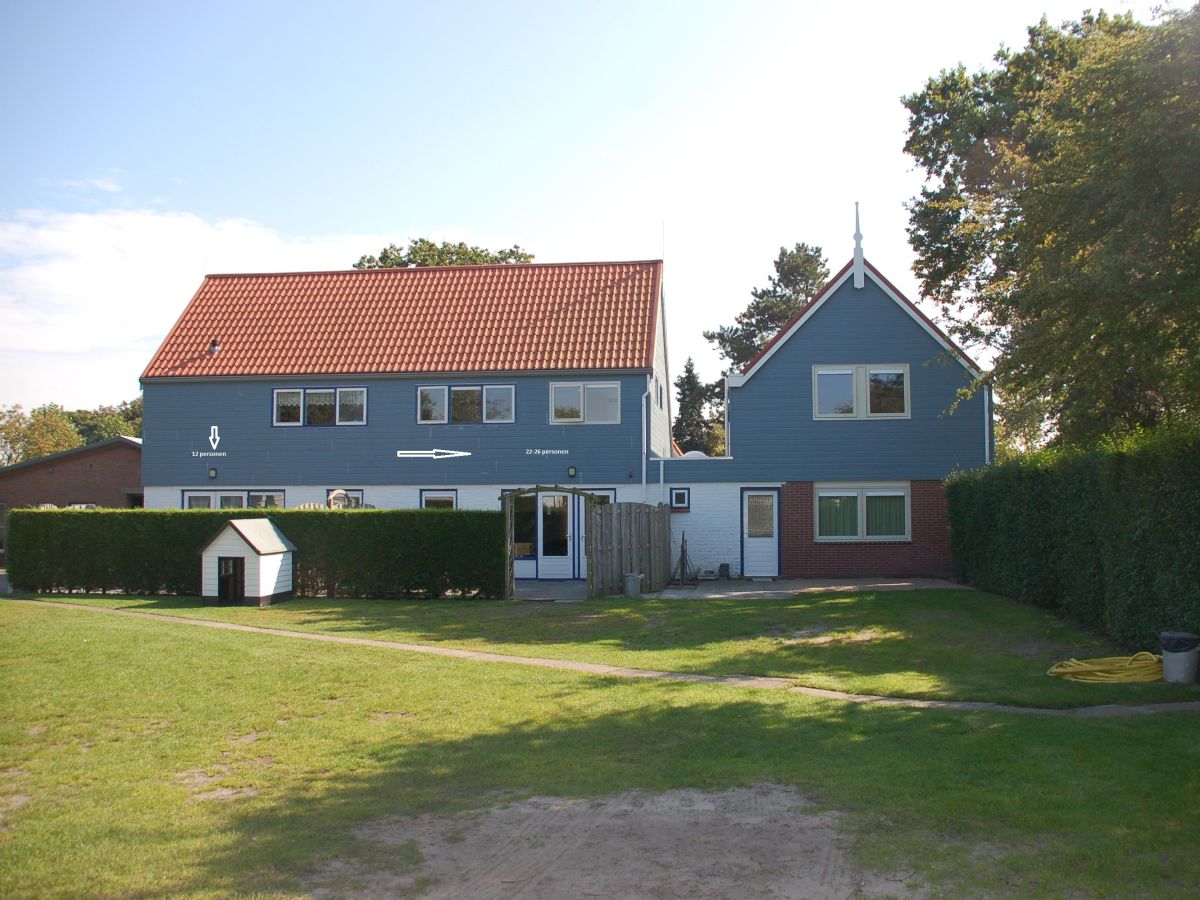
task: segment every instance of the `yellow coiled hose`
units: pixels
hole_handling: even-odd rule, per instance
[[[1161,656],[1143,651],[1129,657],[1114,657],[1085,660],[1074,659],[1057,663],[1048,670],[1049,675],[1075,681],[1099,683],[1148,682],[1161,681],[1163,673]]]

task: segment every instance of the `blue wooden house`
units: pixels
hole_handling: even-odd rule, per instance
[[[855,254],[806,307],[799,311],[743,371],[726,377],[726,456],[719,458],[676,458],[662,462],[663,493],[676,511],[674,532],[688,536],[689,556],[702,567],[725,562],[745,576],[827,578],[850,576],[939,576],[953,573],[942,480],[953,471],[986,465],[991,459],[993,441],[990,391],[983,389],[962,400],[959,393],[981,375],[978,368],[948,337],[863,257],[858,233]]]
[[[676,548],[685,532],[694,565],[752,576],[937,575],[952,571],[941,482],[950,471],[987,464],[992,446],[990,396],[983,390],[960,402],[957,393],[980,373],[952,342],[856,251],[855,256],[742,373],[727,377],[727,456],[714,458],[672,455],[671,404],[660,261],[548,265],[483,266],[208,276],[142,375],[144,405],[143,477],[146,507],[235,508],[323,503],[336,491],[352,506],[499,509],[501,492],[536,485],[569,485],[609,499],[670,504]],[[583,503],[570,493],[547,491],[520,498],[515,512],[518,578],[586,578]]]
[[[324,503],[336,490],[353,505],[399,508],[498,508],[502,491],[542,484],[582,487],[613,500],[643,500],[648,460],[670,454],[670,399],[659,261],[556,265],[500,265],[331,272],[207,276],[143,374],[145,503],[158,508],[239,508]],[[548,492],[521,498],[517,510],[518,578],[585,578],[583,503],[575,495]]]

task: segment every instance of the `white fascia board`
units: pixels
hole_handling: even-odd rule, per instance
[[[734,386],[742,386],[768,362],[778,349],[790,339],[828,299],[842,287],[852,276],[852,269],[847,269],[837,281],[824,289],[819,299],[809,307],[801,318],[797,320],[781,338],[775,341],[768,351],[761,357],[749,371],[740,376],[740,382]]]
[[[974,378],[980,378],[982,373],[967,363],[963,353],[934,328],[906,301],[875,275],[870,267],[865,267],[865,274],[916,323],[954,358]],[[732,386],[741,386],[761,368],[774,354],[785,343],[808,321],[811,316],[853,276],[853,268],[846,271],[837,281],[829,286],[822,295],[788,331],[782,338],[775,342],[768,352]]]

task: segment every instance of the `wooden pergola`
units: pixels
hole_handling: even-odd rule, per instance
[[[505,599],[515,599],[515,574],[514,563],[515,557],[514,502],[517,497],[535,495],[546,492],[562,493],[583,497],[585,502],[584,516],[586,521],[590,521],[591,510],[597,494],[577,487],[557,485],[536,485],[531,487],[507,491],[500,495],[505,516],[506,548],[506,568]],[[588,597],[593,596],[592,567],[588,566]]]

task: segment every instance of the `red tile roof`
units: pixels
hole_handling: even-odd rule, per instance
[[[652,368],[662,261],[468,266],[326,272],[207,276],[145,370],[142,378],[269,375],[484,372],[595,369],[647,369]],[[206,352],[214,338],[221,348],[217,354]]]

